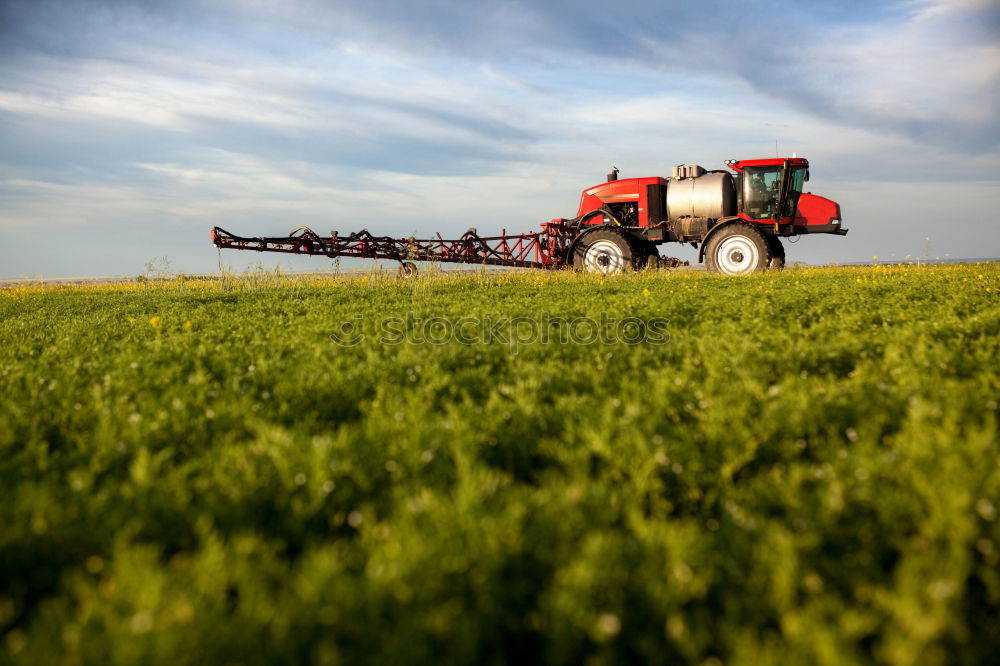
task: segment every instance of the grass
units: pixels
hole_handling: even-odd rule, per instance
[[[548,663],[899,664],[989,663],[1000,655],[1000,476],[996,405],[1000,392],[1000,267],[984,265],[807,269],[735,279],[690,272],[665,272],[608,278],[566,273],[430,275],[404,282],[385,276],[298,280],[272,275],[213,283],[185,281],[71,288],[19,287],[0,291],[0,651],[9,663]],[[668,335],[641,344],[530,340],[543,316],[560,333],[603,315],[610,331],[618,321],[659,322]],[[466,343],[444,340],[449,329],[466,332]],[[357,338],[355,346],[336,345],[331,334]],[[386,344],[402,330],[409,342]]]

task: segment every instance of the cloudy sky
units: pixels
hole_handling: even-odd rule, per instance
[[[811,159],[811,191],[839,200],[850,235],[806,237],[787,251],[790,259],[819,262],[924,254],[958,257],[1000,257],[1000,0],[693,2],[520,1],[234,0],[154,2],[3,0],[0,4],[0,277],[135,274],[161,256],[178,272],[217,271],[219,259],[207,236],[213,224],[242,235],[279,235],[303,224],[322,232],[360,230],[399,235],[533,229],[540,220],[574,216],[580,190],[603,180],[612,163],[628,176],[668,175],[673,164],[692,162],[719,169],[725,159],[796,153]],[[298,269],[328,269],[329,259],[228,252],[222,261],[237,270],[258,262]],[[689,257],[688,249],[664,245],[668,255]]]

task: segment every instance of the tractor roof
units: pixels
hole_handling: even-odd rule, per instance
[[[774,166],[782,166],[787,159],[790,166],[796,166],[809,167],[808,159],[796,157],[787,157],[785,158],[777,157],[771,158],[747,160],[727,160],[726,165],[731,169],[738,172],[747,167]]]

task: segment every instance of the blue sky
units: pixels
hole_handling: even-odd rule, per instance
[[[766,157],[794,152],[811,160],[811,190],[840,201],[850,236],[804,238],[788,250],[789,259],[817,262],[925,254],[965,257],[1000,256],[1000,4],[995,0],[908,0],[900,2],[633,2],[461,2],[237,0],[154,2],[7,0],[0,4],[0,277],[134,274],[164,255],[175,272],[209,272],[219,267],[207,234],[214,224],[244,235],[281,235],[304,223],[322,233],[363,229],[394,235],[531,230],[548,218],[574,216],[580,190],[601,181],[613,163],[627,176],[669,175],[671,165],[692,162],[719,169],[725,159]],[[228,252],[222,261],[238,270],[258,262],[298,269],[328,269],[326,259]],[[666,255],[690,257],[689,249],[664,245]]]

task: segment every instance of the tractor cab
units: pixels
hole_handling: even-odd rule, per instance
[[[745,222],[768,225],[777,225],[782,235],[816,233],[830,233],[843,236],[847,233],[841,226],[841,214],[839,204],[827,198],[803,191],[805,182],[809,181],[809,163],[805,158],[792,157],[749,160],[727,160],[726,165],[735,172],[738,196],[738,217]]]
[[[809,177],[807,159],[794,157],[753,160],[730,160],[725,163],[736,172],[739,216],[745,220],[754,222],[765,221],[776,222],[793,219],[796,215],[797,206],[805,183]]]

